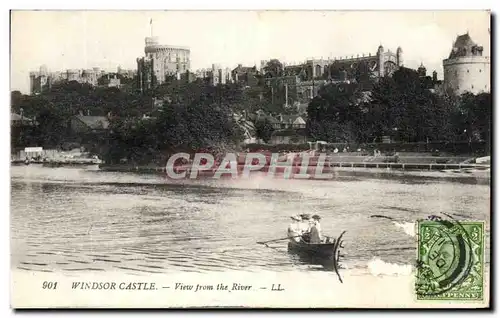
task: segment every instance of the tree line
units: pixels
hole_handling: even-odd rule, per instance
[[[111,163],[126,157],[135,160],[149,160],[157,154],[180,150],[189,151],[200,149],[221,149],[225,147],[236,147],[243,138],[243,130],[232,115],[244,112],[251,113],[261,108],[266,113],[294,113],[289,109],[285,109],[282,101],[272,105],[268,86],[261,80],[283,75],[283,65],[276,60],[271,60],[266,67],[257,86],[247,87],[234,83],[214,86],[202,79],[188,82],[171,78],[165,83],[149,91],[141,92],[135,89],[121,89],[114,87],[96,87],[76,82],[58,83],[40,95],[28,96],[16,91],[11,93],[11,111],[36,120],[38,125],[27,127],[21,132],[17,129],[12,130],[12,147],[35,146],[56,147],[65,141],[79,138],[70,129],[71,118],[78,114],[107,117],[110,123],[108,134],[92,141],[104,146],[102,152]],[[450,94],[435,94],[417,72],[410,69],[402,68],[389,77],[380,78],[368,92],[360,83],[327,84],[320,89],[319,94],[310,101],[307,110],[307,131],[310,139],[331,142],[354,142],[361,143],[380,142],[383,135],[402,142],[443,141],[490,141],[491,127],[491,94],[474,95],[469,93],[456,97]],[[255,122],[256,136],[268,142],[274,130],[267,120]]]
[[[361,90],[357,84],[325,85],[314,99],[309,103],[307,127],[309,135],[312,139],[330,142],[356,142],[361,143],[380,142],[383,135],[400,142],[455,141],[485,141],[489,143],[491,132],[491,120],[492,102],[490,93],[483,93],[476,95],[467,92],[458,97],[448,93],[437,94],[426,84],[426,80],[415,71],[407,68],[401,68],[390,77],[381,78],[369,92]]]
[[[209,152],[216,153],[230,150],[237,146],[242,137],[242,132],[234,117],[230,102],[233,97],[229,92],[231,88],[225,87],[216,87],[209,85],[197,83],[191,83],[169,88],[173,91],[169,98],[153,111],[149,117],[143,118],[112,117],[111,120],[109,145],[104,157],[107,162],[114,163],[121,159],[126,158],[138,163],[146,163],[154,161],[164,162],[170,154],[181,151],[191,153],[202,150]]]
[[[24,127],[22,132],[18,129],[12,129],[12,148],[33,145],[42,146],[47,148],[60,147],[63,143],[74,140],[92,144],[108,162],[116,162],[124,158],[136,161],[145,161],[150,160],[160,153],[167,153],[175,151],[192,151],[203,148],[211,150],[235,146],[241,138],[242,131],[233,116],[234,110],[232,106],[242,97],[237,88],[229,85],[212,86],[207,83],[198,81],[189,83],[174,80],[147,92],[123,90],[117,88],[97,87],[75,82],[61,83],[38,95],[30,96],[15,91],[11,93],[12,111],[36,121],[37,125]],[[106,133],[84,136],[80,133],[75,133],[71,128],[71,120],[77,115],[105,116],[110,123]]]

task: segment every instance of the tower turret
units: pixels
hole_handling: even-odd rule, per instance
[[[421,64],[417,70],[419,77],[425,77],[426,75],[426,69],[422,62]]]
[[[403,66],[403,51],[401,47],[398,47],[397,50],[396,54],[397,56],[397,64],[399,67]]]
[[[46,65],[41,65],[39,69],[39,72],[40,76],[47,76],[48,74],[48,69]]]
[[[38,74],[35,72],[31,72],[29,73],[30,81],[30,94],[35,94],[36,90],[36,81]]]
[[[378,61],[379,73],[379,77],[383,77],[384,75],[384,49],[382,45],[381,44],[378,48],[377,53]]]

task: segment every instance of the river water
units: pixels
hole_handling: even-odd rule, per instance
[[[77,168],[46,168],[33,166],[11,166],[11,267],[18,270],[73,273],[95,271],[115,271],[133,274],[165,273],[182,271],[203,272],[238,270],[251,272],[268,271],[309,271],[317,269],[313,265],[304,263],[288,253],[286,241],[276,242],[266,247],[255,242],[285,237],[291,214],[309,213],[322,215],[322,233],[335,236],[345,230],[342,266],[347,269],[366,269],[370,261],[376,259],[387,263],[405,265],[414,264],[416,256],[416,239],[409,233],[415,220],[445,212],[460,220],[487,220],[486,260],[489,264],[490,185],[453,182],[442,179],[421,179],[410,176],[401,176],[396,178],[360,177],[339,177],[332,180],[292,180],[270,179],[257,174],[249,179],[211,179],[172,181],[158,175],[95,171]]]

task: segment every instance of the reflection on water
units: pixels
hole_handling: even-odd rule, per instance
[[[103,172],[61,168],[54,169],[31,166],[12,167],[11,234],[12,267],[23,270],[76,272],[117,270],[135,274],[186,271],[204,272],[232,270],[259,271],[263,269],[279,271],[313,269],[310,265],[287,253],[287,241],[272,243],[269,248],[255,242],[285,237],[290,214],[309,213],[322,215],[322,231],[327,235],[336,236],[346,229],[343,266],[349,268],[366,268],[367,262],[375,256],[389,263],[414,264],[416,240],[394,223],[413,222],[417,219],[445,212],[461,220],[475,219],[488,221],[487,232],[489,237],[490,186],[431,180],[412,182],[407,178],[380,179],[372,178],[339,178],[327,181],[269,179],[258,175],[246,180],[194,180],[172,181],[161,176]],[[486,256],[489,263],[489,241],[488,237]]]

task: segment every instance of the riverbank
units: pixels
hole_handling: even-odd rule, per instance
[[[66,159],[52,160],[54,159],[48,160],[12,160],[10,165],[40,165],[48,167],[76,166],[98,165],[102,163],[102,161],[98,159],[88,158],[79,158],[77,159]]]
[[[104,162],[96,156],[84,151],[80,148],[76,148],[69,151],[64,151],[56,149],[42,149],[41,147],[35,152],[27,152],[23,150],[11,155],[11,165],[27,165],[31,164],[42,165],[50,167],[90,165],[96,165]]]
[[[383,169],[396,170],[419,171],[432,171],[459,170],[465,169],[472,170],[490,170],[490,164],[462,163],[450,162],[446,163],[426,162],[394,162],[372,161],[351,161],[347,162],[343,161],[329,160],[323,167],[323,172],[326,173],[338,171],[336,168],[344,168]],[[133,172],[155,172],[166,173],[166,166],[161,166],[153,164],[145,165],[123,164],[99,164],[100,169],[106,171]],[[318,169],[317,160],[311,160],[306,168],[302,167],[299,161],[292,164],[285,162],[279,162],[275,172],[284,172],[285,169],[291,167],[294,173],[296,173],[301,170],[307,169],[307,173],[313,173]],[[238,161],[237,171],[241,172],[244,170],[257,170],[255,165],[246,165]],[[191,171],[191,165],[174,165],[174,171],[178,172]],[[258,169],[258,171],[268,172],[269,168],[269,164],[263,167]],[[214,168],[203,171],[208,172],[215,172],[218,168]]]
[[[491,172],[489,165],[469,164],[410,164],[388,163],[333,163],[329,166],[325,166],[321,172],[323,175],[330,174],[326,179],[333,179],[339,177],[374,177],[389,178],[405,176],[410,176],[415,178],[434,179],[446,179],[450,181],[458,181],[482,184],[490,184]],[[167,175],[166,167],[153,166],[111,165],[99,165],[99,171],[145,173]],[[325,177],[316,176],[317,166],[310,166],[302,172],[300,166],[292,166],[290,171],[289,178],[294,178],[294,175],[307,173],[310,176],[304,179],[325,179]],[[177,166],[173,171],[178,174],[186,172],[186,178],[190,177],[191,170],[189,166]],[[206,177],[210,178],[215,176],[216,170],[212,169],[210,170],[198,171],[197,177]],[[277,167],[275,171],[276,178],[283,177],[289,167]],[[251,171],[250,174],[262,173],[269,174],[269,169],[265,167],[256,171]],[[244,177],[243,172],[245,165],[238,165],[238,177]],[[230,177],[230,173],[225,173],[220,176],[225,176]],[[250,170],[251,166],[246,166],[247,170]]]

